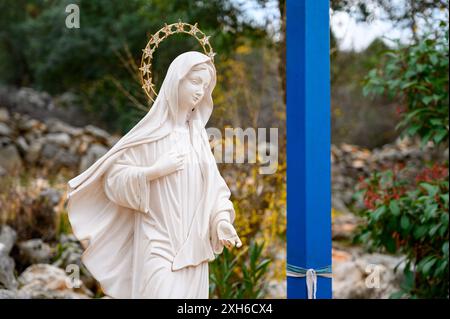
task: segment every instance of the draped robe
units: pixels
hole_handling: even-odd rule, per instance
[[[208,298],[209,283],[208,272],[208,260],[204,261],[195,266],[191,265],[176,271],[172,272],[171,265],[176,253],[187,239],[194,214],[200,203],[203,179],[198,157],[190,140],[189,127],[178,128],[166,137],[155,142],[143,144],[130,148],[127,153],[124,153],[105,175],[104,180],[105,193],[110,200],[120,205],[137,211],[134,236],[134,249],[136,273],[133,290],[134,297],[154,298]],[[157,159],[158,155],[166,153],[174,147],[181,153],[186,154],[184,168],[166,176],[148,182],[143,172],[143,168],[152,165]],[[230,222],[230,216],[227,211],[214,222],[224,219]]]

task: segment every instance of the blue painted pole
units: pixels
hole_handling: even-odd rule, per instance
[[[329,0],[286,0],[286,11],[287,105],[287,261],[289,265],[310,269],[318,269],[331,266],[331,179],[330,156],[330,70],[329,55]],[[306,278],[287,277],[287,298],[307,298]],[[332,298],[331,278],[317,276],[317,298]]]

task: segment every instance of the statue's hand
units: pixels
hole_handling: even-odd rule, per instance
[[[157,176],[162,177],[170,174],[176,171],[183,169],[185,155],[178,153],[173,149],[159,157],[153,166],[154,171],[156,172]]]
[[[242,246],[242,243],[233,225],[226,221],[220,221],[217,228],[218,237],[221,243],[229,249],[235,246],[238,248]]]

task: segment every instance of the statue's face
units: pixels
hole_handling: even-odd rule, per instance
[[[208,70],[205,66],[200,65],[195,67],[182,79],[180,83],[178,96],[181,107],[189,107],[191,108],[197,105],[199,101],[201,101],[210,82],[211,78],[210,74]]]

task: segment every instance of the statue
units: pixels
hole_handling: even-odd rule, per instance
[[[235,215],[233,204],[230,200],[230,191],[219,171],[210,147],[205,127],[213,110],[212,92],[216,82],[216,72],[212,57],[196,51],[188,51],[176,57],[170,65],[158,95],[149,112],[103,156],[84,172],[68,182],[68,215],[74,233],[85,249],[81,259],[87,268],[98,281],[107,295],[113,298],[208,298],[209,288],[208,262],[213,261],[225,248],[241,247],[242,243],[233,226]]]

